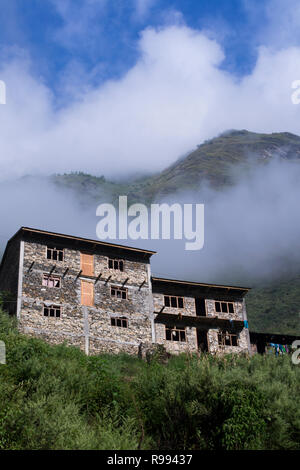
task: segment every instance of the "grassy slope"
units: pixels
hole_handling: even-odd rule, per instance
[[[180,190],[198,188],[202,181],[208,181],[213,187],[221,190],[224,186],[233,183],[232,169],[238,167],[240,171],[246,171],[248,166],[254,164],[265,164],[275,155],[285,159],[300,159],[300,137],[289,133],[258,134],[244,131],[231,131],[204,143],[186,157],[179,160],[159,174],[153,176],[128,183],[118,183],[106,181],[103,177],[96,177],[81,173],[55,176],[56,183],[73,190],[78,196],[91,198],[97,200],[104,194],[115,201],[120,194],[128,194],[129,201],[149,203],[156,199]],[[248,296],[247,301],[250,323],[254,330],[278,333],[300,334],[300,325],[298,313],[300,309],[300,286],[299,277],[288,281],[277,282],[268,287],[254,288]]]
[[[300,439],[300,404],[299,400],[300,368],[292,364],[290,356],[266,356],[217,358],[212,356],[198,356],[183,355],[167,360],[158,355],[147,363],[137,358],[124,355],[88,357],[74,347],[51,346],[38,339],[21,336],[11,324],[11,320],[0,310],[0,340],[5,341],[7,354],[7,365],[0,365],[0,449],[84,449],[131,450],[138,449],[173,450],[299,449]]]

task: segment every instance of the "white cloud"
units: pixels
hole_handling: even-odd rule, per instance
[[[252,20],[252,23],[255,27],[256,32],[252,39],[257,43],[267,45],[275,50],[281,48],[299,44],[300,36],[299,21],[300,23],[300,5],[298,0],[266,0],[263,2],[254,2],[251,0],[242,0],[248,14],[248,18]]]
[[[0,107],[0,173],[2,178],[25,174],[64,172],[80,170],[110,177],[120,176],[139,171],[154,171],[162,169],[171,163],[180,155],[203,141],[229,128],[243,128],[260,132],[288,131],[300,134],[300,107],[291,103],[291,83],[300,77],[300,48],[286,48],[275,52],[261,46],[259,51],[257,63],[251,74],[240,80],[220,68],[224,55],[221,46],[200,32],[183,26],[170,26],[159,30],[149,28],[142,33],[139,44],[140,57],[135,66],[119,80],[108,81],[96,89],[87,89],[82,99],[59,110],[54,109],[52,93],[41,81],[39,77],[32,76],[27,64],[17,59],[13,62],[3,63],[0,67],[0,79],[7,83],[7,104]]]
[[[149,247],[160,253],[152,259],[152,270],[155,274],[167,277],[172,276],[183,279],[201,280],[205,282],[244,283],[257,284],[264,279],[269,281],[283,274],[299,273],[300,259],[300,240],[299,236],[300,226],[299,210],[300,186],[300,166],[298,162],[275,159],[264,166],[254,167],[245,175],[241,174],[234,185],[220,191],[203,187],[198,192],[184,193],[163,201],[171,203],[178,202],[182,204],[186,202],[205,203],[205,240],[204,247],[201,251],[188,252],[184,250],[185,240],[149,241]]]

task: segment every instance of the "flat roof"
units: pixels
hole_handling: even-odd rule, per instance
[[[41,230],[28,227],[21,227],[16,233],[9,241],[15,237],[21,232],[35,233],[43,235],[53,236],[54,237],[67,239],[74,240],[101,246],[112,247],[136,252],[149,254],[150,256],[157,253],[155,251],[147,250],[142,249],[123,245],[106,242],[97,240],[91,239],[59,233]]]
[[[211,287],[227,289],[241,290],[245,291],[249,291],[251,288],[247,287],[243,287],[227,285],[210,284],[206,283],[201,283],[192,281],[188,281],[172,279],[161,278],[152,276],[152,281],[164,282],[169,283],[179,284],[195,286],[204,287]]]

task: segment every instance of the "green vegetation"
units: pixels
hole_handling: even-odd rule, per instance
[[[300,276],[298,275],[291,279],[274,281],[260,287],[256,287],[247,294],[246,300],[248,317],[251,330],[260,332],[296,335],[300,335]]]
[[[26,337],[17,332],[12,319],[0,311],[0,340],[5,341],[7,350],[7,365],[0,365],[0,449],[165,449],[300,449],[300,366],[293,365],[289,356],[256,356],[252,358],[228,356],[224,358],[183,355],[163,361],[159,354],[148,362],[126,355],[86,357],[80,350],[63,345],[51,346],[38,339]]]

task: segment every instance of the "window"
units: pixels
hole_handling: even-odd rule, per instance
[[[221,346],[238,346],[238,338],[237,334],[234,334],[222,331],[218,333],[218,344]]]
[[[128,319],[125,317],[112,317],[111,320],[111,326],[115,326],[124,328],[128,328]]]
[[[175,341],[185,342],[186,340],[186,335],[185,328],[180,328],[174,327],[174,328],[166,326],[166,340]]]
[[[124,270],[124,261],[122,260],[115,259],[109,258],[108,261],[108,265],[109,269],[119,270],[123,272]]]
[[[82,280],[81,281],[81,304],[85,306],[94,306],[94,283]]]
[[[195,298],[195,304],[196,316],[206,316],[206,305],[205,298]]]
[[[47,247],[46,254],[47,259],[58,261],[63,261],[64,259],[64,250],[62,249]]]
[[[167,307],[180,308],[184,308],[184,301],[183,297],[171,296],[164,296],[164,305]]]
[[[52,305],[50,306],[44,306],[43,310],[44,316],[49,317],[54,317],[59,318],[61,315],[61,307],[59,306]]]
[[[127,293],[127,289],[118,287],[111,287],[111,296],[115,297],[119,299],[123,299],[123,300],[128,298]]]
[[[43,277],[42,284],[43,286],[52,288],[53,287],[59,288],[61,285],[61,281],[60,277],[52,275],[46,274],[44,274]]]
[[[234,313],[234,303],[232,302],[222,302],[216,301],[215,304],[215,311],[218,313]]]
[[[88,276],[94,276],[94,257],[93,255],[81,253],[81,266],[82,274]]]

